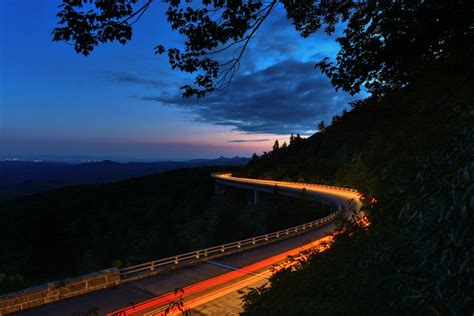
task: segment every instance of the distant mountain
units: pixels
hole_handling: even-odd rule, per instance
[[[228,158],[224,157],[220,157],[216,159],[196,159],[182,162],[172,161],[155,162],[147,163],[137,162],[121,163],[107,160],[91,163],[74,164],[70,163],[48,162],[6,161],[0,161],[0,201],[5,200],[69,185],[84,184],[91,184],[112,182],[134,177],[142,176],[160,172],[183,168],[205,166],[233,166],[246,164],[250,158],[238,157]]]
[[[206,159],[196,159],[187,161],[186,163],[193,165],[219,166],[223,166],[230,165],[228,166],[244,165],[248,163],[250,159],[245,157],[240,157],[236,156],[232,158],[227,158],[222,156],[220,157],[212,160]]]

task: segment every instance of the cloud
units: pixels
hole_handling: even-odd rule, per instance
[[[124,84],[129,84],[142,85],[156,87],[167,87],[171,85],[169,83],[154,79],[146,78],[137,75],[133,73],[125,72],[119,72],[108,71],[101,73],[109,80],[117,83]]]
[[[226,142],[235,143],[241,143],[258,142],[263,142],[271,140],[269,139],[258,139],[250,140],[246,140],[242,139],[244,140],[229,140]]]
[[[327,78],[314,68],[314,63],[291,60],[285,60],[264,69],[248,74],[237,74],[226,93],[214,93],[202,99],[184,98],[179,95],[144,96],[140,99],[147,101],[156,101],[162,104],[183,109],[193,114],[197,121],[226,126],[233,126],[235,130],[247,133],[256,133],[283,134],[298,133],[306,135],[313,133],[321,120],[328,121],[348,105],[354,98],[342,92],[336,92]]]
[[[307,135],[315,132],[320,121],[330,121],[332,117],[348,107],[348,103],[356,99],[342,92],[336,92],[327,77],[313,66],[327,56],[333,58],[340,47],[334,40],[339,33],[340,27],[334,36],[328,36],[321,30],[307,38],[303,38],[297,33],[291,20],[287,18],[285,9],[280,5],[263,25],[247,48],[241,61],[241,67],[225,93],[214,93],[203,99],[183,99],[179,93],[148,95],[143,95],[141,99],[179,108],[191,113],[197,121],[218,125],[229,126],[240,132],[256,134],[274,134],[278,135],[296,133]],[[233,57],[235,51],[231,49],[215,57],[224,62]]]
[[[257,32],[255,37],[251,41],[246,50],[241,61],[241,70],[245,72],[259,70],[270,65],[290,58],[304,62],[312,61],[315,64],[320,61],[325,57],[334,58],[341,47],[335,40],[342,35],[344,25],[340,24],[336,25],[336,32],[331,35],[326,34],[323,29],[320,29],[306,38],[302,37],[296,30],[292,20],[287,17],[287,13],[282,4],[279,4]],[[227,56],[227,59],[233,56]]]

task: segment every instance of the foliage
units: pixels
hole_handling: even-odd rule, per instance
[[[115,41],[125,44],[132,37],[132,30],[131,25],[136,22],[132,20],[135,17],[139,18],[140,13],[145,11],[152,1],[147,1],[143,7],[135,11],[134,6],[140,0],[95,1],[92,9],[87,10],[88,2],[91,1],[64,0],[59,6],[60,10],[57,14],[59,24],[65,26],[56,28],[53,33],[53,41],[60,41],[73,42],[76,52],[80,53],[86,56],[100,43],[105,43]]]
[[[196,9],[189,5],[182,8],[180,0],[164,0],[168,5],[166,16],[173,30],[177,30],[186,38],[184,51],[177,48],[170,48],[166,50],[162,44],[155,47],[155,54],[167,53],[171,66],[185,72],[197,74],[194,82],[197,88],[186,84],[181,87],[184,91],[183,95],[188,96],[194,95],[201,97],[223,85],[230,80],[239,67],[240,59],[247,45],[260,26],[276,5],[276,0],[267,5],[260,1],[238,1],[202,0],[202,7]],[[60,27],[55,28],[53,40],[74,43],[76,52],[87,55],[100,43],[104,43],[108,41],[118,41],[123,44],[131,39],[132,26],[148,8],[152,0],[143,1],[135,0],[131,1],[105,2],[109,5],[103,5],[104,1],[94,0],[90,10],[84,10],[84,5],[90,1],[64,0],[58,15]],[[220,63],[211,56],[235,45],[240,45],[240,54],[225,63]],[[141,5],[136,8],[137,2]]]
[[[458,68],[469,61],[472,51],[473,32],[472,23],[474,7],[470,0],[442,1],[316,1],[312,0],[248,1],[203,0],[200,6],[191,6],[188,1],[164,0],[168,7],[166,15],[171,27],[185,37],[184,50],[177,48],[166,48],[160,44],[154,49],[157,54],[167,53],[171,66],[182,71],[195,74],[194,86],[186,84],[182,86],[184,96],[201,97],[229,83],[240,65],[240,60],[247,46],[262,24],[280,2],[299,33],[306,38],[324,26],[325,33],[333,34],[337,25],[344,25],[344,34],[337,39],[341,47],[335,61],[325,59],[316,65],[330,77],[333,85],[351,93],[358,93],[363,85],[376,97],[411,83],[418,74],[448,60]],[[115,41],[124,44],[131,39],[133,26],[151,5],[152,0],[113,1],[91,0],[63,0],[58,13],[58,25],[53,32],[53,41],[64,41],[73,44],[76,52],[87,55],[99,44]],[[222,61],[222,55],[227,56],[232,56],[228,61]]]
[[[16,290],[21,288],[25,288],[31,284],[24,279],[24,277],[17,273],[5,274],[7,273],[0,273],[0,293],[3,293],[12,292]]]
[[[408,254],[406,263],[399,266],[396,283],[404,294],[403,301],[411,307],[421,303],[423,308],[428,308],[437,314],[462,314],[467,308],[474,310],[473,286],[474,282],[473,268],[474,248],[474,191],[474,129],[469,129],[459,141],[448,147],[424,163],[418,173],[409,200],[402,211],[401,220],[406,224],[403,228],[401,234],[412,238],[398,247],[405,247],[404,253]]]
[[[469,61],[473,47],[466,48],[466,44],[472,42],[474,36],[472,18],[474,7],[471,1],[448,1],[328,1],[312,7],[316,12],[318,22],[323,19],[326,25],[326,31],[332,32],[338,22],[347,23],[343,36],[337,39],[341,47],[335,62],[324,60],[317,65],[330,77],[333,85],[351,93],[358,93],[363,85],[375,96],[379,97],[413,82],[417,75],[431,68],[437,68],[448,60],[458,67]],[[304,34],[313,31],[313,10],[300,11],[300,13],[295,20],[296,24]]]
[[[185,302],[183,297],[185,290],[181,288],[176,288],[174,291],[175,297],[174,301],[171,302],[165,310],[164,314],[165,316],[170,314],[173,315],[176,313],[179,313],[179,315],[188,316],[192,315],[191,314],[191,310],[184,307]]]
[[[372,224],[369,230],[350,229],[337,237],[333,246],[325,252],[313,255],[293,271],[284,270],[272,276],[271,287],[257,289],[246,296],[245,315],[302,314],[340,315],[347,314],[461,315],[473,310],[472,283],[472,205],[472,162],[474,143],[472,128],[474,121],[472,78],[466,82],[466,73],[453,73],[447,70],[434,77],[431,73],[420,77],[414,85],[390,94],[377,101],[372,100],[344,114],[323,132],[304,140],[299,146],[290,145],[285,153],[280,150],[254,159],[252,164],[235,172],[240,175],[267,178],[296,180],[301,177],[314,182],[323,182],[358,188],[367,196],[376,196],[377,204],[363,206]],[[393,108],[392,103],[397,103],[397,111]]]

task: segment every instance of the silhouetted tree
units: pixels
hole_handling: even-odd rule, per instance
[[[321,121],[318,125],[318,130],[320,133],[324,133],[326,129],[326,127],[324,121]]]
[[[292,145],[292,143],[293,143],[295,138],[293,134],[294,133],[292,133],[289,140],[289,144]]]
[[[341,117],[338,115],[336,115],[332,117],[332,123],[330,124],[335,125],[339,120],[340,122]]]
[[[275,142],[273,146],[273,151],[275,152],[279,150],[279,144],[278,140],[275,140]]]
[[[293,141],[293,145],[297,145],[296,146],[302,143],[304,139],[299,135],[301,134],[297,134],[294,138]]]
[[[471,0],[433,1],[296,1],[292,0],[254,1],[243,1],[203,0],[201,6],[189,5],[190,1],[162,0],[168,6],[166,17],[173,30],[177,30],[184,38],[184,49],[169,48],[159,45],[155,47],[155,54],[167,53],[171,66],[182,71],[195,74],[194,86],[182,85],[183,95],[201,97],[227,84],[239,68],[241,58],[250,41],[278,3],[282,3],[288,17],[302,36],[307,37],[323,27],[326,34],[334,34],[337,25],[345,25],[343,35],[336,40],[342,46],[334,62],[327,58],[316,65],[331,79],[334,86],[353,94],[359,92],[363,86],[375,96],[382,95],[386,92],[409,84],[418,72],[447,61],[459,65],[470,64],[474,29],[471,24],[474,8]],[[64,41],[72,44],[78,53],[88,56],[98,44],[116,41],[124,45],[131,39],[133,26],[151,6],[153,0],[62,0],[58,14],[58,25],[53,32],[53,41]],[[230,60],[219,62],[217,57],[220,53],[233,49]]]
[[[259,157],[255,152],[252,156],[251,160],[249,161],[249,165],[253,165],[259,161],[260,159]]]

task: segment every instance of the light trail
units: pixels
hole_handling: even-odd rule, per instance
[[[184,296],[191,298],[185,302],[184,308],[193,308],[250,285],[261,279],[270,277],[272,273],[268,267],[283,261],[289,256],[293,256],[303,251],[318,247],[325,250],[332,241],[334,235],[330,235],[315,241],[263,260],[234,271],[226,273],[192,285],[188,286],[184,288]],[[107,316],[128,315],[138,316],[139,315],[165,315],[164,311],[169,305],[175,301],[176,297],[175,292],[171,292],[135,305],[134,307],[129,307],[107,314]],[[264,272],[260,272],[256,275],[250,274],[266,268]]]
[[[338,196],[343,197],[350,199],[357,199],[361,197],[360,193],[356,192],[349,191],[335,187],[330,187],[320,186],[316,184],[299,183],[279,181],[273,180],[264,180],[247,178],[239,177],[233,177],[231,173],[224,173],[220,174],[215,174],[214,177],[228,180],[241,181],[245,181],[249,183],[275,186],[285,188],[301,189],[305,189],[309,191],[321,193],[325,193]]]
[[[235,183],[243,183],[267,186],[268,187],[286,188],[300,191],[305,189],[308,194],[314,193],[323,198],[341,201],[344,201],[344,208],[348,208],[348,203],[353,202],[356,209],[359,210],[361,206],[361,193],[347,189],[322,185],[303,183],[288,182],[271,180],[263,180],[239,177],[235,177],[230,173],[218,173],[213,175],[214,178],[224,180],[231,181]]]

